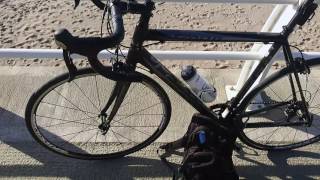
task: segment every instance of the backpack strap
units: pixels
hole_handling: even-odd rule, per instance
[[[170,155],[175,154],[179,154],[179,152],[175,150],[177,150],[185,147],[187,136],[184,136],[179,139],[175,141],[171,142],[165,144],[160,146],[157,150],[157,153],[160,159],[168,168],[172,173],[172,180],[175,180],[177,177],[178,179],[179,171],[177,167],[176,167],[165,158],[172,156]]]
[[[166,158],[167,157],[160,157],[162,156],[158,154],[160,159],[168,168],[172,173],[172,180],[175,180],[178,173],[179,173],[177,168],[169,162]]]
[[[165,144],[160,146],[157,151],[158,153],[160,150],[164,150],[165,151],[162,155],[161,153],[161,157],[168,157],[172,154],[178,149],[184,148],[187,140],[187,136],[184,136],[179,139],[175,141],[171,142]]]
[[[203,168],[211,165],[214,164],[214,163],[216,159],[216,154],[213,152],[193,152],[189,154],[188,155],[185,159],[185,160],[180,168],[180,170],[182,170],[186,168],[196,169],[201,168]]]

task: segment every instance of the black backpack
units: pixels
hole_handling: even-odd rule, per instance
[[[172,142],[160,147],[160,149],[163,149],[167,152],[163,154],[160,157],[171,169],[175,171],[173,179],[175,179],[180,176],[180,179],[189,180],[238,180],[239,177],[234,167],[232,159],[232,153],[234,146],[235,137],[230,137],[226,140],[231,142],[227,142],[221,143],[221,139],[223,134],[218,130],[210,123],[211,119],[206,116],[199,114],[194,114],[191,121],[186,134],[180,139],[174,142]],[[184,148],[183,159],[180,167],[178,171],[174,170],[170,164],[165,158],[169,156],[173,151],[182,147]]]

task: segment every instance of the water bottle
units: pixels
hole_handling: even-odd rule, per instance
[[[203,102],[208,103],[213,102],[216,98],[216,90],[214,87],[210,86],[208,82],[202,77],[199,75],[194,67],[190,65],[186,66],[183,66],[182,68],[181,75],[185,82],[189,85],[192,90]]]

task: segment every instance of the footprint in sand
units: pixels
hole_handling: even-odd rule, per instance
[[[29,34],[31,35],[26,36],[25,40],[26,39],[27,40],[34,39],[38,36],[34,34]]]

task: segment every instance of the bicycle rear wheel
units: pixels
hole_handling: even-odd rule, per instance
[[[295,86],[295,92],[290,88],[289,75],[293,75],[292,71],[288,68],[283,69],[270,76],[264,81],[249,93],[247,97],[243,100],[242,107],[244,107],[242,120],[245,126],[239,137],[245,144],[258,149],[267,150],[284,150],[298,148],[315,142],[320,140],[320,65],[320,59],[314,59],[306,61],[311,70],[310,74],[299,73],[299,78],[301,83],[304,96],[307,103],[307,107],[313,120],[311,124],[307,124],[306,118],[303,115],[301,108],[302,101],[297,87],[295,79],[293,79]],[[297,95],[297,99],[293,98],[295,93]]]
[[[117,82],[104,77],[94,72],[92,69],[86,68],[78,71],[72,81],[68,82],[69,76],[68,72],[53,79],[41,87],[38,91],[33,94],[28,103],[25,116],[27,126],[33,137],[42,145],[54,152],[70,157],[84,159],[101,159],[121,157],[139,150],[148,145],[158,138],[168,125],[171,114],[171,107],[169,99],[164,90],[154,81],[150,78],[141,74],[142,78],[141,82],[132,82],[116,115],[111,121],[109,130],[101,130],[102,119],[100,115],[103,108],[108,100],[114,87]]]

